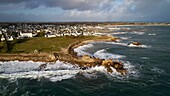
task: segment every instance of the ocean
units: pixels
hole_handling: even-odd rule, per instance
[[[124,26],[122,27],[133,29],[129,31],[120,31],[108,32],[108,34],[121,38],[121,40],[114,42],[92,42],[86,45],[76,48],[75,50],[80,56],[86,54],[99,58],[104,59],[110,59],[117,60],[123,63],[128,72],[127,76],[122,76],[114,70],[112,74],[107,72],[104,67],[98,66],[85,70],[81,70],[78,66],[65,63],[58,61],[53,64],[47,64],[47,68],[43,71],[38,70],[40,64],[45,64],[42,62],[31,62],[33,61],[25,62],[14,61],[8,62],[0,62],[0,96],[169,96],[170,94],[170,45],[170,26]],[[128,46],[127,44],[132,41],[136,41],[142,43],[142,46]]]

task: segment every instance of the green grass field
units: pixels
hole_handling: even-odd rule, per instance
[[[40,52],[56,52],[60,51],[61,48],[67,48],[69,45],[70,44],[74,42],[85,40],[89,40],[103,38],[103,37],[87,36],[76,37],[70,36],[62,36],[64,37],[49,38],[41,37],[27,38],[29,39],[16,40],[8,43],[10,43],[10,51],[9,49],[8,53],[29,53],[35,51],[33,50],[38,50]],[[0,48],[2,48],[3,44],[3,42],[0,42]]]

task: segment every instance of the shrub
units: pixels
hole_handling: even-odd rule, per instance
[[[39,32],[38,34],[37,32],[37,37],[44,37],[45,36],[45,32]]]

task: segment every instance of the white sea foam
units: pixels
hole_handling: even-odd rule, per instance
[[[147,35],[155,36],[157,34],[154,33],[153,34],[149,34]]]
[[[128,45],[127,43],[113,42],[101,42],[104,43],[111,44],[124,46],[129,47],[135,47],[146,48],[150,48],[152,46],[144,45],[138,45],[140,46],[132,45],[133,44]]]
[[[42,78],[46,78],[52,81],[60,81],[64,79],[68,79],[76,75],[80,70],[78,66],[69,64],[65,64],[59,61],[55,62],[57,63],[51,64],[47,64],[47,67],[43,70],[45,71],[39,70],[39,66],[44,63],[40,62],[20,62],[16,61],[12,62],[12,61],[10,62],[3,62],[5,63],[1,64],[0,69],[0,78],[8,78],[12,79],[23,78],[38,79]]]
[[[87,78],[93,78],[91,79],[99,77],[97,75],[98,71],[99,72],[104,74],[109,77],[111,76],[112,77],[117,78],[117,77],[122,75],[119,73],[112,67],[110,68],[114,71],[112,73],[108,73],[106,68],[103,66],[97,66],[93,67],[87,70],[83,70],[81,73]]]
[[[156,67],[155,67],[150,70],[156,73],[160,73],[159,74],[166,72],[165,71]]]
[[[111,34],[115,35],[119,35],[128,34],[132,34],[141,35],[145,34],[145,32],[141,32],[133,31],[131,32],[115,32]]]
[[[131,44],[126,46],[131,47],[137,47],[146,48],[150,48],[152,46],[142,45],[137,45],[139,46]]]
[[[132,38],[130,37],[120,37],[121,39],[126,40]]]
[[[108,53],[105,49],[101,49],[103,50],[100,50],[94,53],[94,55],[96,58],[105,59],[116,59],[126,57],[126,56],[116,54]]]
[[[93,44],[86,44],[88,45],[79,46],[79,47],[74,49],[75,52],[77,52],[77,55],[79,56],[88,55],[92,55],[90,53],[86,52],[85,51],[85,50],[94,46]]]
[[[113,73],[108,73],[106,68],[102,66],[98,66],[90,68],[86,70],[81,70],[78,66],[66,63],[65,63],[58,61],[53,64],[47,64],[47,67],[43,70],[39,70],[39,66],[45,63],[39,62],[31,62],[33,61],[26,62],[12,61],[10,62],[5,62],[1,63],[0,70],[0,78],[5,78],[13,80],[20,78],[33,79],[41,80],[43,78],[49,79],[50,81],[55,82],[63,80],[72,78],[76,76],[79,73],[83,74],[84,76],[88,78],[92,78],[97,77],[97,74],[95,73],[99,72],[103,73],[107,75],[114,76],[121,76],[113,67]],[[133,66],[129,63],[125,63],[125,68],[126,66],[127,70],[132,70],[128,72],[130,73],[133,72],[131,66]]]
[[[6,73],[11,73],[16,72],[29,71],[34,70],[40,67],[38,66],[43,63],[41,62],[33,62],[31,61],[25,62],[11,61],[12,62],[7,62],[1,63],[0,69],[0,73],[3,73],[1,72]]]
[[[115,32],[111,34],[116,35],[127,34],[129,32]]]
[[[135,70],[135,66],[133,65],[129,62],[128,61],[124,62],[122,61],[124,65],[124,68],[128,69],[127,72],[128,70],[128,74],[130,74],[137,75],[137,71]]]
[[[130,32],[130,34],[136,34],[141,35],[145,34],[145,32],[141,32],[133,31],[134,32]]]
[[[147,60],[151,58],[148,57],[141,57],[141,59]]]

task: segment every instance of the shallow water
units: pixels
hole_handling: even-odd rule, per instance
[[[0,96],[63,96],[124,96],[169,96],[170,94],[170,59],[170,42],[170,27],[133,27],[130,28],[144,28],[149,30],[143,31],[138,33],[137,31],[129,32],[113,32],[113,35],[122,38],[122,40],[116,43],[112,42],[111,43],[105,42],[94,42],[74,50],[80,53],[79,55],[89,54],[89,55],[104,59],[110,59],[118,60],[124,63],[125,66],[128,70],[128,76],[122,76],[114,70],[112,74],[107,73],[105,68],[97,66],[86,70],[82,70],[77,66],[63,63],[58,61],[53,64],[47,64],[47,68],[44,70],[39,70],[39,65],[43,64],[45,63],[39,62],[35,63],[30,61],[28,62],[20,62],[16,61],[12,62],[0,62]],[[140,42],[144,45],[139,47],[131,46],[127,46],[128,41],[136,41]]]

